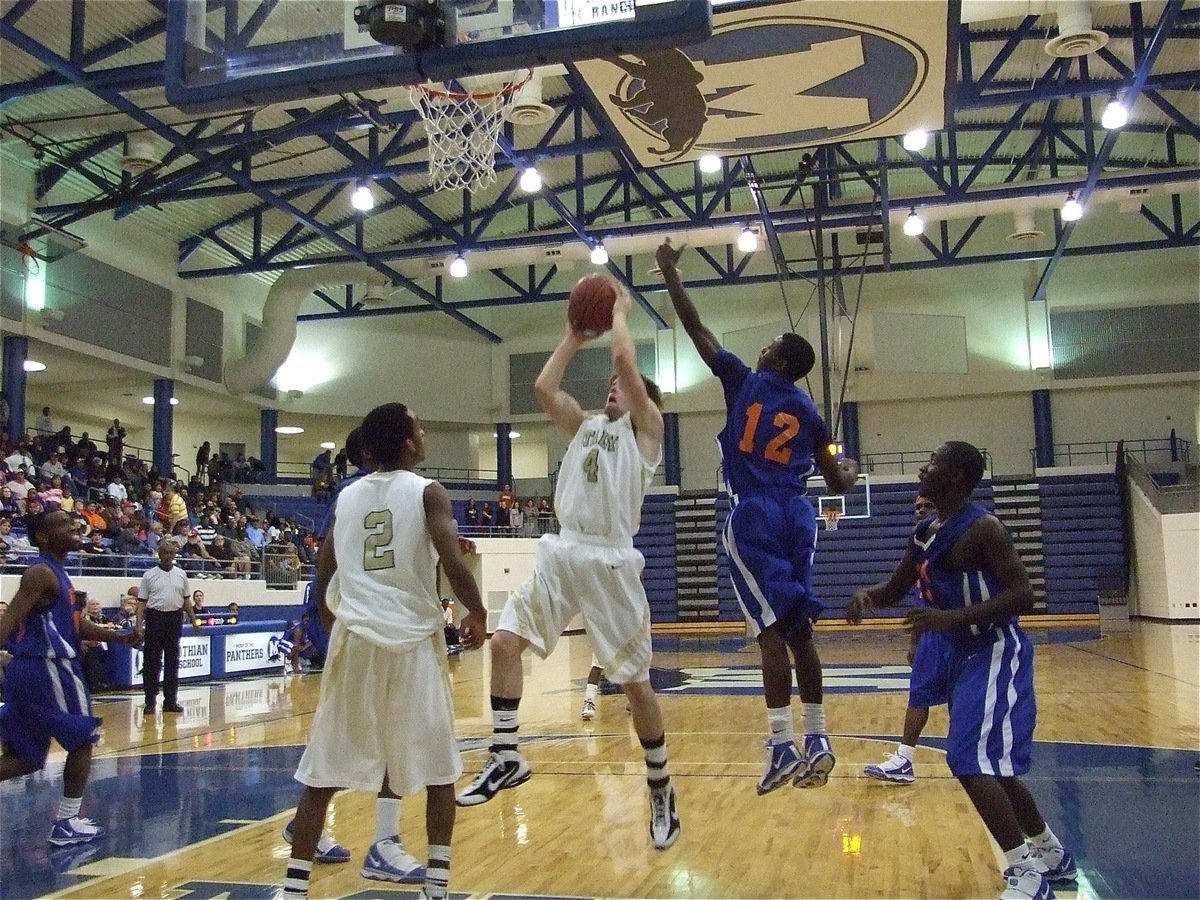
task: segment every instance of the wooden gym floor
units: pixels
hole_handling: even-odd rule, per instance
[[[864,777],[861,768],[893,749],[906,706],[905,635],[860,631],[819,634],[826,679],[826,709],[838,763],[827,788],[756,795],[766,729],[755,650],[742,636],[655,638],[654,681],[660,692],[683,830],[678,845],[662,853],[650,847],[643,762],[621,695],[603,695],[592,723],[578,718],[590,656],[585,637],[569,637],[546,662],[527,657],[521,734],[535,777],[483,806],[459,810],[450,887],[458,897],[995,897],[1001,889],[996,853],[973,809],[944,764],[945,709],[934,709],[918,758],[918,780],[912,787],[883,784]],[[289,850],[279,835],[300,792],[292,776],[317,699],[319,676],[267,677],[183,689],[184,715],[144,719],[137,694],[101,695],[96,705],[106,724],[82,810],[110,831],[94,847],[50,848],[44,837],[61,789],[62,752],[55,752],[45,773],[0,785],[0,897],[269,898],[276,896]],[[1039,713],[1034,769],[1028,779],[1045,815],[1079,860],[1078,891],[1059,891],[1065,897],[1200,897],[1199,775],[1200,631],[1196,626],[1135,623],[1131,634],[1100,637],[1095,631],[1035,631]],[[358,871],[375,829],[372,796],[345,791],[332,804],[329,827],[354,856],[349,864],[316,866],[311,894],[323,897],[415,897],[416,889],[363,880]],[[451,660],[467,780],[482,765],[490,727],[487,650]],[[401,827],[410,851],[424,856],[423,796],[404,801]]]

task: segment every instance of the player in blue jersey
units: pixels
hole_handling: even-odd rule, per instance
[[[101,720],[92,715],[90,700],[80,665],[80,639],[135,644],[139,641],[135,631],[119,632],[74,616],[74,592],[64,567],[69,552],[79,549],[80,539],[71,516],[58,510],[37,515],[28,530],[41,555],[23,573],[18,589],[0,620],[0,643],[12,657],[5,670],[5,703],[0,706],[0,781],[25,775],[44,768],[52,737],[67,751],[64,769],[64,793],[49,835],[49,843],[60,846],[90,842],[105,830],[80,814],[82,794],[90,771],[92,747],[98,739]]]
[[[952,649],[949,667],[949,730],[946,760],[1004,854],[1006,887],[1001,900],[1044,900],[1053,896],[1051,884],[1075,879],[1076,864],[1043,819],[1031,794],[1018,777],[1029,771],[1036,715],[1032,646],[1018,624],[1019,615],[1032,609],[1033,595],[1026,572],[1006,528],[982,506],[968,501],[985,470],[981,452],[970,444],[953,440],[939,447],[919,473],[921,494],[935,503],[937,513],[918,524],[902,560],[889,580],[854,593],[847,618],[856,622],[867,609],[898,604],[917,580],[925,604],[908,613],[907,622],[914,631],[943,633]]]
[[[794,384],[811,370],[816,358],[810,343],[794,333],[783,333],[762,351],[753,372],[735,355],[723,349],[711,331],[704,326],[680,279],[677,264],[683,248],[673,248],[667,240],[655,254],[678,318],[705,363],[722,382],[727,410],[726,424],[718,437],[725,481],[733,505],[722,536],[730,559],[734,591],[760,646],[767,715],[771,733],[768,762],[756,789],[762,795],[792,780],[796,787],[824,786],[835,763],[825,724],[820,661],[811,630],[823,607],[812,591],[812,564],[816,539],[816,514],[805,494],[807,479],[820,472],[831,492],[842,495],[857,482],[858,466],[853,460],[836,460],[829,448],[829,431],[809,395]],[[793,659],[802,706],[804,744],[802,753],[794,741],[791,705]]]
[[[875,779],[901,784],[912,784],[915,780],[915,755],[917,743],[928,720],[930,707],[947,704],[948,700],[948,672],[951,649],[943,633],[932,631],[918,633],[914,629],[906,659],[911,667],[909,698],[904,723],[901,742],[894,753],[889,753],[882,763],[865,765],[864,774]],[[919,494],[914,501],[914,514],[918,524],[936,514],[936,508],[932,501]],[[913,591],[920,601],[920,590],[917,586]]]

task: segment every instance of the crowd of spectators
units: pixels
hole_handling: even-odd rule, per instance
[[[491,501],[476,502],[474,498],[468,499],[461,524],[463,533],[468,535],[497,536],[536,537],[555,530],[556,521],[550,498],[546,497],[520,499],[510,484],[505,484],[494,506]]]
[[[125,429],[114,419],[101,450],[86,431],[75,439],[69,427],[55,430],[47,407],[31,432],[15,442],[0,433],[0,571],[22,570],[34,550],[27,537],[26,525],[38,512],[62,509],[76,518],[83,542],[78,555],[82,574],[116,574],[130,571],[130,561],[141,558],[144,564],[133,571],[153,565],[159,543],[172,540],[179,546],[178,564],[194,577],[225,578],[265,577],[269,587],[293,587],[316,559],[317,537],[298,523],[251,507],[225,474],[236,474],[236,464],[219,453],[185,483],[158,471],[125,449]]]

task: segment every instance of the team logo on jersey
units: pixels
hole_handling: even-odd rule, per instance
[[[947,48],[947,4],[935,3],[872,2],[855,20],[855,8],[808,1],[716,13],[712,37],[703,43],[683,49],[670,48],[629,56],[576,63],[638,161],[649,166],[696,158],[702,153],[742,153],[896,134],[918,126],[936,129],[944,120],[945,59]]]

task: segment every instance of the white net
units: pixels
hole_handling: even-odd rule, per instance
[[[521,87],[528,82],[532,74],[531,70],[517,74],[517,78],[486,92],[447,91],[427,85],[410,87],[410,99],[426,124],[431,184],[435,190],[467,189],[473,193],[489,186],[496,181],[495,164],[499,135],[507,111],[512,105]]]

